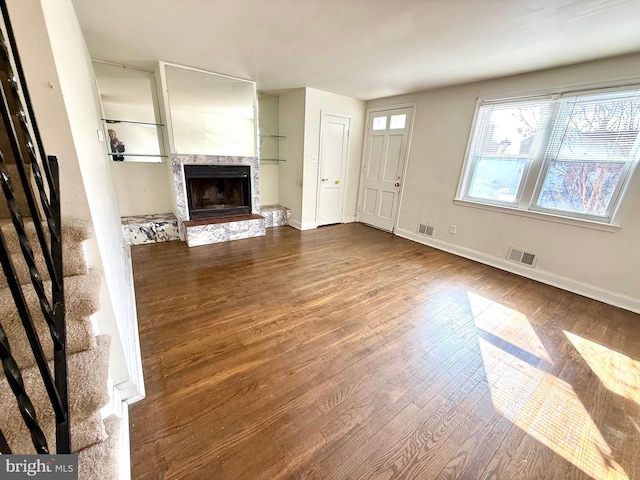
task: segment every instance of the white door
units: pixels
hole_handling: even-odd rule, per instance
[[[350,117],[323,113],[321,120],[321,131],[319,165],[319,172],[320,178],[318,191],[317,210],[317,225],[324,225],[342,222],[343,215],[345,183],[350,123]]]
[[[359,202],[359,221],[387,231],[392,231],[395,225],[399,201],[399,196],[407,153],[412,121],[413,107],[406,107],[379,111],[370,112],[368,117],[364,151],[361,187]]]

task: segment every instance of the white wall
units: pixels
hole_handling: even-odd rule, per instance
[[[174,191],[168,189],[170,172],[165,163],[140,163],[123,161],[125,162],[111,162],[110,169],[120,214],[122,216],[142,215],[173,212],[173,201]]]
[[[91,267],[102,269],[104,273],[101,308],[97,317],[101,330],[112,335],[111,375],[115,384],[130,382],[138,393],[143,392],[142,377],[135,375],[141,365],[132,365],[132,358],[140,358],[129,348],[137,348],[137,324],[128,249],[124,243],[109,163],[104,145],[98,141],[97,131],[102,129],[98,97],[90,58],[70,0],[10,0],[9,6],[21,56],[45,148],[48,154],[57,154],[60,160],[62,209],[63,215],[92,221],[95,233],[93,241],[89,243],[88,262]]]
[[[276,164],[261,164],[259,169],[260,181],[259,187],[260,191],[260,204],[262,207],[279,203],[279,194],[278,190],[279,186],[279,166]]]
[[[417,105],[411,149],[403,189],[397,229],[398,234],[545,282],[636,311],[640,311],[640,216],[637,211],[640,200],[640,168],[635,174],[616,220],[623,228],[613,233],[453,204],[477,97],[495,95],[513,96],[541,91],[617,82],[624,84],[634,80],[640,83],[640,55],[636,54],[522,75],[371,101],[368,108],[416,101]],[[536,269],[522,267],[504,260],[509,246],[521,247],[538,255]],[[433,241],[415,234],[419,221],[437,225]],[[450,223],[457,225],[457,234],[453,236],[448,233]]]
[[[318,160],[320,152],[320,129],[322,112],[338,114],[346,114],[351,116],[349,147],[348,151],[344,211],[345,221],[355,221],[364,130],[366,105],[364,101],[345,96],[306,87],[304,138],[304,171],[302,209],[302,225],[309,225],[316,222],[317,191],[319,168]],[[312,162],[313,157],[317,162]]]
[[[66,116],[65,104],[60,89],[60,85],[39,0],[9,0],[7,4],[19,49],[19,53],[27,79],[28,87],[40,131],[47,155],[56,155],[59,160],[61,177],[62,205],[62,215],[83,219],[89,219],[90,214],[80,168],[78,163],[68,120]]]
[[[304,144],[305,102],[305,89],[297,89],[279,96],[279,133],[287,137],[280,144],[280,157],[286,161],[280,163],[278,175],[278,195],[280,204],[291,209],[291,223],[299,227],[302,219],[302,187]]]

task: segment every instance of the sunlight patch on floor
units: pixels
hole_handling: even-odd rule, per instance
[[[612,451],[583,405],[569,384],[554,376],[540,370],[479,337],[479,343],[494,408],[502,415],[531,436],[597,480],[614,479],[629,479],[620,465],[613,460]]]
[[[468,291],[468,298],[476,326],[499,338],[516,346],[549,363],[553,363],[547,351],[527,318],[524,314],[474,293]]]
[[[640,362],[595,342],[591,341],[567,331],[563,331],[569,340],[601,381],[606,388],[615,393],[640,405]]]

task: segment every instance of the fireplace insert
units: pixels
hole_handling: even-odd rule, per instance
[[[236,165],[219,165],[184,165],[187,199],[190,218],[193,220],[221,216],[251,214],[251,195],[250,166]]]

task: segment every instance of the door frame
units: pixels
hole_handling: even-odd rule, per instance
[[[365,115],[365,135],[363,145],[360,172],[358,196],[357,206],[356,221],[360,222],[365,183],[363,178],[366,171],[366,156],[369,137],[371,129],[369,124],[371,114],[395,109],[408,108],[412,109],[408,130],[408,135],[404,163],[401,174],[399,196],[395,214],[395,218],[391,233],[394,234],[397,228],[399,215],[402,205],[404,188],[406,175],[408,168],[413,132],[414,122],[417,109],[417,102],[408,102],[404,103],[368,108]]]
[[[347,157],[342,167],[341,175],[344,179],[344,187],[342,190],[342,204],[343,206],[340,221],[340,223],[344,223],[344,201],[346,197],[346,190],[348,183],[348,170],[349,150],[351,137],[350,133],[352,125],[352,114],[338,113],[330,111],[325,111],[321,109],[320,114],[320,128],[318,150],[318,164],[316,174],[317,178],[316,185],[316,197],[315,220],[316,225],[318,225],[319,219],[321,184],[321,180],[322,164],[323,160],[322,155],[323,129],[323,119],[325,115],[337,117],[349,120],[349,128],[347,134]]]

